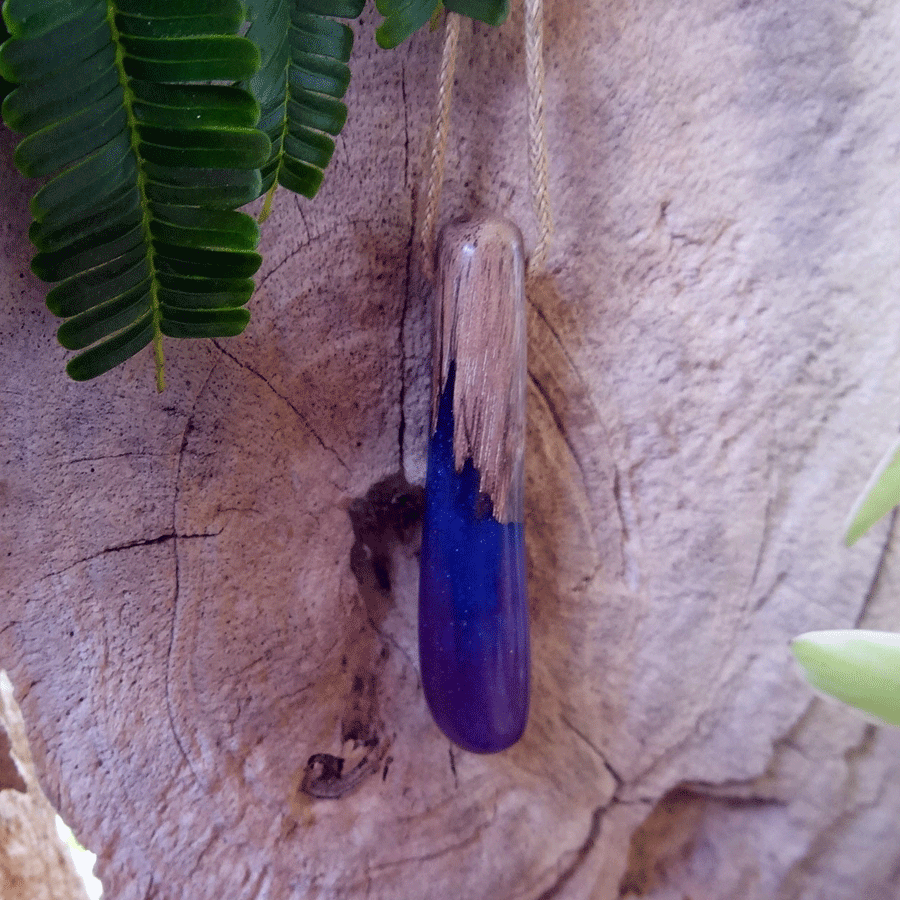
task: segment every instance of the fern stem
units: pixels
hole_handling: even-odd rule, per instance
[[[154,333],[154,337],[153,344],[155,367],[156,385],[157,391],[161,392],[165,390],[164,359],[161,331],[156,327]],[[157,319],[153,319],[157,323]]]
[[[279,178],[284,156],[284,142],[288,132],[288,94],[287,81],[290,62],[290,57],[285,67],[285,97],[283,106],[284,112],[282,122],[282,128],[281,139],[278,145],[280,148],[278,165],[275,171],[273,183],[267,192],[264,204],[257,220],[259,224],[264,223],[270,215],[275,195],[279,186]]]
[[[152,340],[155,368],[156,389],[161,393],[165,388],[163,338],[161,327],[161,314],[158,290],[157,270],[152,236],[150,230],[150,203],[146,190],[146,178],[137,144],[137,120],[134,114],[129,78],[124,67],[124,54],[121,36],[115,21],[115,0],[107,0],[107,19],[116,51],[115,63],[123,93],[123,103],[126,114],[129,138],[137,163],[137,186],[144,215],[142,219],[143,236],[147,247],[148,264],[150,275],[150,302],[152,315],[153,335]]]
[[[263,206],[258,216],[257,222],[261,224],[265,222],[271,213],[274,197],[277,191],[279,185],[278,178],[278,170],[276,170],[276,177],[266,194]]]

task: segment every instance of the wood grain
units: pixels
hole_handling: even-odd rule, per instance
[[[448,226],[442,231],[438,252],[438,283],[432,300],[434,363],[432,402],[432,429],[436,428],[436,409],[451,367],[455,363],[454,406],[454,455],[458,472],[470,458],[481,475],[481,491],[492,499],[495,518],[501,522],[522,521],[526,398],[525,263],[521,234],[513,224],[493,217],[476,221]]]

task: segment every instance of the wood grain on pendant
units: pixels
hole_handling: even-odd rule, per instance
[[[530,667],[529,633],[524,546],[523,477],[526,366],[524,256],[521,234],[513,225],[497,218],[450,226],[442,232],[434,304],[434,342],[433,407],[421,559],[419,618],[420,661],[425,695],[438,727],[455,743],[471,752],[499,752],[516,742],[524,730],[528,714]]]

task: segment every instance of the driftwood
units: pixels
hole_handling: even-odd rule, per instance
[[[56,829],[54,810],[41,790],[28,749],[23,723],[13,697],[11,684],[5,674],[0,670],[0,896],[5,900],[87,900],[85,888],[68,851]]]
[[[840,547],[842,517],[898,426],[900,256],[897,189],[900,57],[895,4],[808,1],[554,2],[549,11],[547,101],[557,233],[546,278],[530,285],[526,510],[534,659],[532,719],[521,743],[495,758],[454,752],[429,719],[418,681],[415,644],[416,546],[430,386],[425,299],[411,287],[412,224],[440,39],[424,33],[392,55],[374,49],[374,10],[361,21],[348,125],[320,197],[312,204],[281,195],[264,232],[266,258],[246,335],[213,343],[167,343],[168,391],[155,395],[151,360],[143,355],[91,385],[67,383],[40,285],[28,274],[27,186],[11,171],[9,134],[0,153],[0,329],[3,403],[0,658],[15,686],[44,788],[98,859],[107,897],[254,900],[618,898],[885,900],[899,892],[900,735],[812,697],[789,660],[788,638],[812,627],[898,627],[900,560],[890,524],[879,525],[852,551]],[[521,224],[529,248],[536,234],[528,202],[520,12],[498,33],[479,26],[463,35],[443,219],[490,209]]]

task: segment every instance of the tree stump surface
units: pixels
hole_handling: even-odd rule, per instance
[[[880,524],[851,551],[840,546],[844,515],[897,428],[900,373],[900,151],[900,23],[893,2],[691,0],[672,3],[558,0],[548,6],[547,89],[552,195],[558,225],[547,274],[530,285],[526,512],[534,662],[531,722],[520,744],[492,758],[455,751],[432,724],[422,697],[416,655],[416,557],[430,386],[426,305],[413,280],[414,220],[441,38],[424,32],[392,54],[374,48],[374,9],[358,25],[349,121],[320,194],[312,204],[281,192],[263,232],[264,262],[245,335],[215,342],[166,342],[168,390],[156,395],[149,351],[91,384],[69,383],[42,286],[28,272],[27,201],[34,188],[13,171],[8,132],[0,156],[0,341],[3,345],[0,498],[0,663],[11,674],[44,788],[91,851],[110,900],[426,900],[605,900],[615,898],[886,900],[899,892],[900,735],[813,697],[792,664],[787,641],[809,628],[898,626],[900,563],[892,522]],[[463,27],[442,220],[489,210],[518,221],[532,247],[520,9],[501,30]]]

